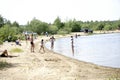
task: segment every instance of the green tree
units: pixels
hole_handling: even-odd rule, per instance
[[[53,24],[58,27],[58,29],[64,28],[63,27],[63,23],[62,23],[60,18],[58,17],[57,17],[54,22]]]
[[[120,24],[118,24],[118,28],[120,31]]]
[[[15,41],[15,37],[17,33],[16,28],[12,27],[11,29],[10,25],[4,25],[0,30],[0,40],[3,41],[7,40],[8,41]]]
[[[103,30],[104,26],[104,24],[100,23],[99,23],[97,27],[97,30],[101,30],[99,31]]]
[[[64,26],[64,30],[68,32],[68,33],[71,32],[72,28],[72,22],[73,24],[72,20],[70,20],[66,22]]]
[[[104,30],[108,30],[106,31],[111,30],[112,30],[112,28],[110,24],[106,24],[104,27]]]
[[[48,29],[50,30],[48,32],[52,34],[57,34],[58,28],[57,26],[53,25],[51,25],[51,27],[50,25]]]
[[[4,19],[0,14],[0,29],[4,24]]]
[[[14,21],[12,25],[14,27],[19,27],[19,23],[15,21]]]
[[[79,32],[81,28],[81,26],[79,22],[75,21],[73,21],[72,26],[72,32]]]
[[[4,23],[11,26],[12,26],[12,25],[10,21],[11,20],[8,20]]]
[[[41,34],[43,32],[49,31],[48,30],[48,26],[50,26],[46,23],[34,18],[27,26],[27,30],[34,32],[38,32],[36,33]]]

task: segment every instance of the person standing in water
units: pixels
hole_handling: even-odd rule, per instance
[[[75,34],[75,38],[79,37],[77,36],[79,35]]]
[[[55,48],[54,47],[54,43],[55,39],[53,35],[50,39],[51,45],[51,49]]]
[[[31,46],[31,52],[34,52],[34,47],[35,47],[33,39],[33,34],[31,34],[30,42]]]
[[[40,44],[40,48],[39,51],[39,53],[42,48],[45,53],[44,46],[44,40],[42,39]]]
[[[74,56],[74,47],[73,36],[71,36],[71,44],[73,56]]]

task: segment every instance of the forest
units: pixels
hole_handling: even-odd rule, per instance
[[[34,18],[30,21],[25,24],[27,25],[22,25],[20,24],[16,21],[12,22],[9,20],[8,20],[0,15],[0,44],[1,44],[5,41],[15,41],[19,35],[21,37],[22,33],[26,31],[30,32],[34,32],[38,34],[38,35],[42,35],[46,32],[48,32],[50,34],[68,34],[72,32],[80,32],[80,30],[85,29],[90,29],[94,31],[98,31],[97,30],[101,31],[105,30],[106,31],[112,30],[116,30],[120,29],[120,20],[108,21],[83,21],[85,22],[81,21],[77,21],[76,19],[70,20],[68,20],[64,22],[60,21],[62,20],[58,17],[57,16],[53,23],[42,22],[42,21],[35,18]]]

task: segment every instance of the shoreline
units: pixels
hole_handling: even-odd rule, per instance
[[[46,48],[45,47],[46,50],[52,53],[53,53],[58,56],[61,56],[66,58],[71,59],[75,61],[82,62],[88,64],[95,65],[101,67],[114,69],[120,69],[120,68],[114,67],[106,66],[95,64],[91,62],[88,62],[80,60],[73,58],[71,58],[67,56],[61,54],[53,51]]]
[[[83,62],[91,63],[91,64],[94,64],[99,66],[103,66],[103,67],[116,68],[119,69],[120,67],[119,66],[106,66],[106,65],[100,65],[101,64],[93,63],[93,62],[85,61],[85,60],[79,60],[79,59],[77,59],[74,56],[73,57],[71,56],[69,57],[69,54],[68,51],[67,51],[67,56],[66,56],[66,54],[64,55],[65,52],[62,52],[60,53],[61,50],[58,49],[58,48],[52,51],[56,51],[56,52],[53,52],[62,56],[68,57],[79,61],[83,61]],[[102,35],[102,34],[117,34],[117,33],[120,33],[120,32],[113,32],[112,31],[107,33],[101,33],[101,34],[97,34],[97,33],[91,34],[90,35],[88,34],[88,35],[82,35],[82,36],[94,36],[94,35]],[[51,51],[50,48],[48,46],[46,46],[48,50],[50,50]],[[75,34],[79,34],[79,32],[78,33],[73,33],[74,34],[73,37]],[[69,37],[70,38],[70,36],[67,36],[64,38]],[[70,49],[66,49],[66,50],[70,50]],[[75,54],[71,52],[71,54]],[[63,53],[62,55],[61,53]],[[63,38],[63,37],[62,37]],[[58,44],[57,44],[58,45]],[[50,46],[50,45],[49,46]],[[58,47],[58,46],[57,46]],[[58,50],[57,50],[58,49]]]
[[[78,61],[87,63],[99,66],[107,68],[118,69],[120,69],[120,68],[114,67],[106,66],[95,64],[91,62],[82,61],[74,58],[71,58],[67,56],[61,54],[53,51],[45,47],[45,49],[55,54],[65,57]],[[115,30],[117,31],[96,31],[92,34],[95,35],[106,34],[119,33],[120,33],[120,30]],[[90,34],[87,34],[87,35],[83,33],[81,35],[81,32],[75,32],[77,33],[72,33],[68,35],[60,37],[59,37],[56,39],[63,38],[72,36],[76,36],[74,35],[79,34],[81,36],[88,36]],[[105,32],[107,33],[104,33]]]
[[[12,64],[13,66],[6,68],[2,70],[0,70],[0,80],[104,80],[113,79],[111,80],[118,78],[120,79],[120,68],[113,68],[109,67],[101,66],[95,64],[82,61],[70,58],[52,51],[53,50],[50,50],[45,47],[45,53],[43,53],[42,50],[39,54],[38,49],[39,51],[39,46],[38,44],[42,38],[46,40],[48,40],[48,37],[42,36],[37,40],[36,39],[36,44],[35,53],[31,53],[30,50],[30,44],[28,43],[27,47],[25,41],[22,42],[22,46],[18,46],[12,45],[12,47],[10,47],[11,45],[11,43],[8,43],[2,46],[2,49],[6,49],[5,48],[7,44],[8,50],[9,50],[15,47],[23,49],[25,51],[22,53],[11,53],[11,55],[18,55],[18,57],[8,58],[0,58],[0,61],[2,61],[2,60]],[[76,34],[77,33],[72,33],[64,36],[60,35],[55,35],[55,38],[59,38],[69,36]]]

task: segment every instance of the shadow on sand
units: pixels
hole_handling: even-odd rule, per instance
[[[19,57],[17,56],[10,55],[6,56],[2,57],[4,56],[0,56],[0,58],[10,58]]]

